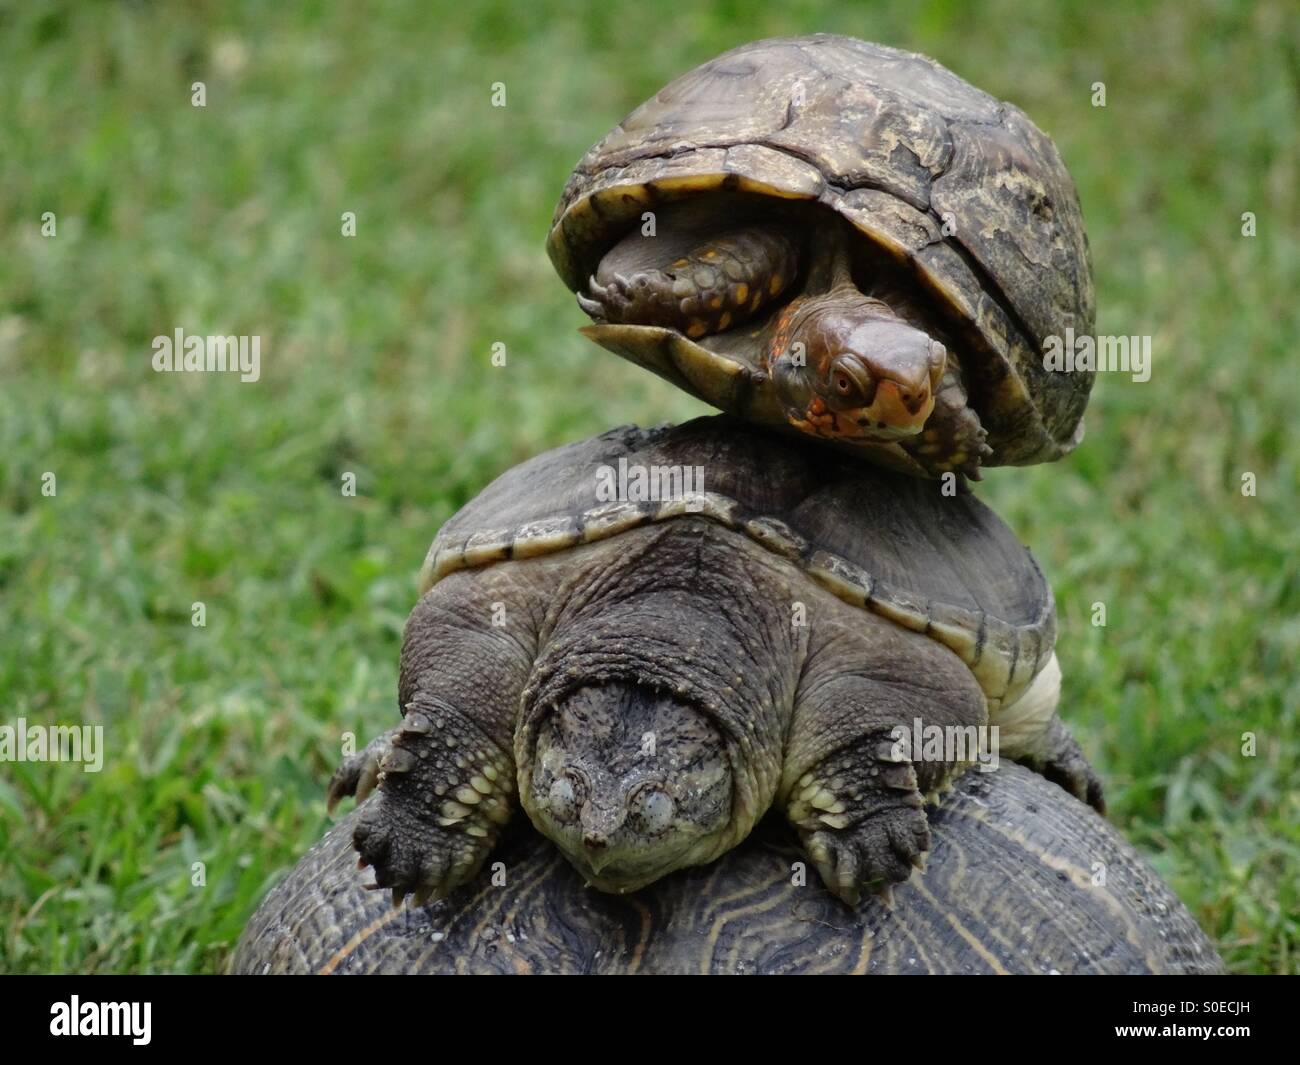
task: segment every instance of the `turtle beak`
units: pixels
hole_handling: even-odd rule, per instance
[[[933,410],[934,403],[927,377],[918,382],[887,379],[878,384],[875,402],[867,408],[866,415],[891,428],[905,432],[918,432]]]
[[[584,863],[589,869],[593,876],[598,876],[606,867],[611,859],[610,855],[602,851],[593,851],[590,843],[585,843],[585,859]]]
[[[609,842],[623,822],[626,812],[620,807],[603,806],[589,801],[582,808],[580,815],[584,860],[594,873],[598,874],[610,861]]]
[[[923,347],[910,344],[885,352],[879,358],[867,358],[850,353],[840,356],[835,368],[849,374],[856,363],[858,376],[867,375],[873,379],[874,389],[856,414],[900,435],[911,435],[919,432],[933,411],[936,393],[946,365],[946,352],[942,345],[928,340]]]

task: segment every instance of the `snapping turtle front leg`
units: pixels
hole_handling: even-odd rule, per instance
[[[787,802],[787,816],[799,831],[806,849],[827,887],[850,905],[856,905],[864,886],[888,893],[889,885],[906,880],[929,847],[929,832],[917,769],[906,756],[896,755],[892,737],[884,731],[841,750],[801,776],[795,783]]]
[[[697,225],[694,216],[680,213],[666,214],[654,235],[643,235],[639,229],[626,236],[603,257],[585,292],[576,296],[580,305],[596,322],[656,326],[673,329],[693,339],[724,331],[744,322],[783,293],[799,271],[799,246],[789,230],[775,223],[749,225],[708,220]]]
[[[433,896],[443,896],[473,877],[497,841],[517,802],[513,741],[519,698],[531,665],[530,609],[510,598],[520,590],[505,580],[495,589],[488,575],[455,574],[445,579],[420,601],[407,624],[401,662],[400,698],[405,714],[402,724],[344,763],[331,785],[331,795],[362,789],[373,775],[379,795],[365,807],[354,831],[354,843],[363,864],[374,866],[377,887],[392,889],[395,903],[413,893],[418,904]],[[504,617],[512,623],[498,628],[492,618]]]
[[[379,804],[366,809],[354,832],[354,843],[364,863],[374,866],[377,886],[392,889],[395,903],[411,892],[419,905],[432,896],[443,896],[472,877],[490,852],[516,804],[512,762],[507,744],[484,731],[474,716],[423,692],[408,704],[403,726],[396,730],[378,762]]]
[[[936,727],[945,735],[966,735],[986,722],[985,698],[965,665],[948,649],[877,617],[858,613],[857,618],[837,618],[801,680],[786,757],[781,802],[828,888],[853,906],[864,888],[889,896],[891,884],[906,880],[930,846],[924,797],[945,787],[962,762],[956,743],[913,750],[912,737],[931,735]]]

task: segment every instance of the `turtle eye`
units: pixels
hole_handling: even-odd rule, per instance
[[[858,356],[850,352],[846,352],[837,357],[831,367],[829,378],[831,397],[847,405],[854,406],[868,406],[873,402],[875,393],[875,379]]]
[[[585,794],[585,789],[581,780],[571,773],[567,773],[555,779],[550,788],[548,796],[548,806],[556,818],[563,822],[572,822],[577,820]]]
[[[671,825],[675,811],[675,805],[671,797],[659,787],[648,787],[642,789],[634,796],[630,805],[630,811],[646,834],[659,834]]]

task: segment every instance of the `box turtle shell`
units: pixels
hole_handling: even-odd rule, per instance
[[[987,95],[927,57],[841,36],[817,35],[759,41],[736,48],[683,75],[626,117],[579,160],[556,208],[547,248],[559,274],[597,323],[583,330],[592,339],[714,405],[752,420],[830,439],[887,465],[926,477],[953,470],[977,477],[980,465],[1022,465],[1057,459],[1077,446],[1093,373],[1045,368],[1044,339],[1092,333],[1096,313],[1089,255],[1076,189],[1052,141],[1018,108]]]

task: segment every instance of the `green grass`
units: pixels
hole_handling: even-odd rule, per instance
[[[420,560],[437,526],[497,473],[539,450],[622,423],[685,419],[705,408],[579,338],[580,315],[541,251],[551,210],[571,166],[594,139],[672,76],[746,38],[827,29],[917,49],[1025,110],[1054,136],[1079,184],[1096,268],[1101,332],[1155,336],[1152,381],[1099,380],[1082,449],[1060,465],[993,472],[980,490],[1034,549],[1058,593],[1066,714],[1108,782],[1114,819],[1185,899],[1236,972],[1300,972],[1300,605],[1297,413],[1300,409],[1297,112],[1300,30],[1287,3],[945,4],[721,3],[663,18],[661,4],[606,0],[578,20],[562,4],[389,4],[365,17],[346,4],[0,4],[0,719],[104,725],[108,753],[98,776],[64,765],[0,764],[0,971],[217,971],[262,892],[326,826],[321,794],[346,730],[366,737],[393,721],[397,648]],[[150,338],[173,330],[263,335],[261,382],[151,372]],[[507,83],[508,107],[489,107],[491,82]],[[340,237],[341,212],[357,212],[358,236]],[[207,82],[207,108],[189,105],[194,80]],[[57,238],[39,235],[43,211],[57,213]],[[1258,237],[1241,236],[1241,212],[1257,213]],[[508,366],[489,365],[494,341],[507,344]],[[1258,736],[1258,756],[1241,757],[1242,732]],[[1089,105],[1094,81],[1106,82],[1107,107]],[[1241,472],[1257,475],[1258,496],[1241,496]],[[1090,625],[1092,603],[1107,604],[1107,627]],[[195,601],[206,604],[207,627],[189,624]],[[346,471],[358,475],[355,499],[339,491]],[[57,475],[57,496],[41,495],[43,473]],[[192,886],[193,862],[206,863],[206,886]]]

